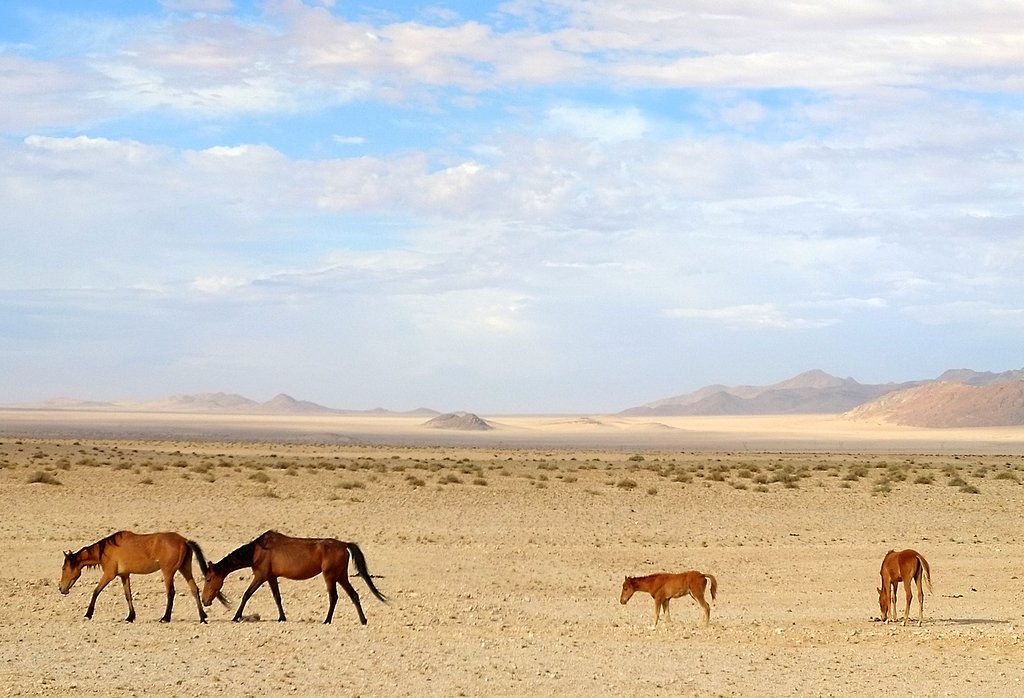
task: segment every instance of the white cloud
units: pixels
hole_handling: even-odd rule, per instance
[[[181,12],[225,12],[234,8],[234,3],[230,0],[160,0],[161,6],[170,11]]]
[[[771,302],[762,304],[749,304],[717,308],[674,308],[665,310],[663,314],[669,318],[688,320],[718,324],[734,330],[756,329],[786,330],[823,328],[837,323],[836,319],[811,319],[795,317],[784,312]]]
[[[637,140],[643,137],[649,129],[647,121],[638,109],[632,108],[615,111],[611,110],[580,107],[563,106],[552,108],[548,112],[549,127],[556,132],[563,131],[573,136],[612,142],[630,140]]]

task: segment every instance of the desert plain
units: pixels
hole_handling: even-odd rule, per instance
[[[614,417],[495,417],[490,432],[424,430],[421,417],[263,417],[0,410],[0,532],[3,536],[0,608],[0,685],[5,695],[702,696],[1020,695],[1023,690],[1024,429],[930,430],[851,422],[835,416],[670,419],[653,424]],[[250,573],[238,571],[224,585],[232,606],[211,605],[209,622],[202,626],[185,583],[177,578],[173,620],[159,624],[165,601],[160,574],[131,577],[138,619],[129,625],[122,589],[116,580],[100,595],[92,621],[82,617],[100,572],[89,568],[66,597],[57,592],[63,554],[120,530],[174,530],[198,542],[213,561],[271,528],[293,535],[357,541],[388,604],[377,602],[360,579],[352,578],[369,622],[363,627],[343,593],[331,625],[323,625],[328,599],[321,579],[280,582],[287,622],[279,623],[269,588],[255,592],[240,623],[230,621]],[[876,589],[884,551],[907,547],[918,549],[930,561],[934,593],[926,596],[923,623],[905,625],[880,623]],[[653,603],[641,593],[623,607],[618,596],[624,576],[691,569],[714,574],[720,585],[708,627],[689,598],[673,601],[671,620],[651,629]]]

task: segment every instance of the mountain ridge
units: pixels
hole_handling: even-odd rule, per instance
[[[693,392],[655,401],[621,411],[618,415],[636,417],[764,415],[771,414],[847,414],[890,395],[899,394],[919,387],[940,383],[978,387],[1011,383],[1024,380],[1024,369],[999,372],[981,372],[963,368],[947,370],[937,378],[880,384],[863,384],[852,378],[839,378],[819,369],[813,369],[777,383],[764,386],[743,385],[730,387],[718,384],[706,386]],[[901,424],[903,419],[923,419],[923,417],[904,417],[896,405],[901,403],[891,401],[876,412],[888,420]],[[1005,416],[984,416],[983,394],[972,396],[975,411],[980,414],[973,420],[983,423],[993,420],[1003,423],[1012,417]],[[936,415],[929,418],[935,423],[943,423],[943,418]],[[865,409],[855,414],[864,419],[869,411]],[[916,404],[913,409],[919,413],[924,409]],[[962,422],[968,417],[956,417]]]
[[[308,415],[316,414],[373,415],[393,414],[431,417],[441,413],[425,407],[406,411],[396,411],[380,408],[361,410],[330,408],[314,402],[296,399],[282,392],[263,403],[235,393],[208,392],[192,394],[174,394],[164,398],[148,401],[127,400],[109,401],[79,400],[64,397],[19,407],[59,410],[120,411],[199,414]]]

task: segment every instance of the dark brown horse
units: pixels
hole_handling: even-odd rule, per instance
[[[205,556],[197,543],[173,532],[138,534],[128,531],[119,531],[75,552],[65,551],[59,590],[66,595],[79,578],[85,567],[101,566],[102,575],[92,595],[85,617],[91,620],[98,595],[114,578],[120,576],[129,610],[126,622],[133,622],[136,616],[130,589],[130,574],[149,574],[159,570],[163,573],[167,597],[166,611],[160,622],[170,622],[174,597],[174,575],[176,571],[184,577],[196,601],[201,623],[206,621],[206,614],[200,601],[198,588],[192,574],[192,559],[194,554],[203,573],[208,569]]]
[[[689,595],[700,605],[703,611],[704,624],[708,624],[710,619],[710,607],[705,598],[705,592],[709,581],[710,585],[711,600],[715,600],[717,593],[717,581],[714,576],[696,571],[688,571],[680,573],[660,573],[639,577],[625,577],[620,596],[620,603],[625,605],[636,591],[648,592],[654,598],[654,622],[652,629],[656,628],[661,610],[664,609],[666,621],[670,622],[669,603],[671,599]]]
[[[268,582],[279,611],[279,621],[286,621],[278,584],[278,577],[300,580],[308,579],[320,574],[324,579],[329,593],[329,607],[324,624],[331,622],[338,596],[337,585],[341,585],[355,605],[361,624],[367,624],[358,596],[348,579],[349,557],[354,561],[358,575],[363,578],[372,593],[382,602],[388,602],[374,585],[362,552],[356,544],[333,539],[295,538],[270,530],[230,553],[220,561],[210,565],[206,573],[202,595],[203,604],[209,605],[222,588],[225,578],[232,572],[247,567],[252,567],[253,580],[243,594],[233,620],[240,622],[245,604],[251,596],[264,582]]]
[[[882,622],[889,622],[890,616],[893,621],[897,620],[896,599],[899,582],[903,582],[906,600],[905,609],[902,625],[907,625],[912,598],[912,582],[916,582],[918,589],[919,612],[918,625],[922,625],[924,596],[922,588],[922,579],[926,582],[929,593],[933,592],[929,566],[922,554],[910,549],[899,551],[889,550],[884,557],[880,570],[882,587],[877,589]]]

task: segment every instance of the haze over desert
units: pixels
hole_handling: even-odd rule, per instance
[[[861,695],[888,692],[898,678],[909,692],[943,695],[1018,695],[1024,673],[1019,662],[1022,597],[1018,564],[1024,547],[1017,527],[1024,507],[1024,429],[919,429],[852,421],[834,415],[640,420],[610,416],[486,416],[489,431],[430,429],[423,416],[346,416],[186,415],[6,410],[0,412],[0,497],[8,543],[7,593],[0,605],[0,642],[10,650],[0,668],[7,694],[148,695],[765,695]],[[331,625],[322,625],[328,599],[322,580],[280,581],[287,622],[281,623],[266,585],[250,598],[242,624],[229,621],[251,573],[238,571],[224,585],[232,606],[213,605],[203,626],[179,576],[172,622],[158,623],[165,601],[160,574],[131,576],[138,619],[128,625],[123,592],[116,580],[100,594],[92,621],[82,618],[99,573],[89,568],[66,597],[56,591],[63,555],[119,530],[174,530],[198,542],[212,562],[271,528],[294,535],[357,541],[388,604],[379,603],[356,577],[351,578],[369,622],[362,627],[343,593]],[[919,550],[930,562],[935,592],[926,596],[923,626],[880,623],[876,590],[883,553],[908,546]],[[651,630],[653,601],[640,592],[624,606],[617,601],[623,577],[692,569],[716,575],[720,589],[707,627],[691,599],[673,601],[671,621]]]

